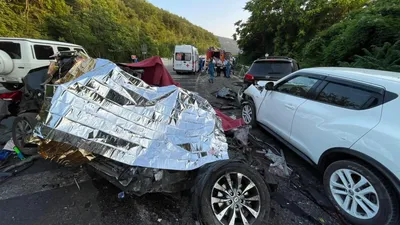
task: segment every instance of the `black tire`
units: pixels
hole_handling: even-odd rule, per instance
[[[7,90],[14,91],[20,90],[24,85],[23,83],[1,83]]]
[[[342,161],[337,161],[329,165],[325,171],[323,179],[324,183],[324,187],[329,199],[341,214],[350,222],[355,225],[396,225],[400,224],[399,201],[390,183],[372,167],[360,161],[340,160]],[[372,197],[376,195],[371,194],[363,195],[364,197],[367,196],[369,201],[375,203],[376,199],[379,201],[379,207],[376,213],[373,217],[366,219],[358,218],[348,213],[338,204],[333,195],[331,190],[330,181],[332,174],[341,169],[347,169],[353,171],[363,176],[371,185],[375,190],[377,194],[377,199]],[[361,201],[366,205],[365,201],[360,199],[357,195],[357,188],[356,191],[347,191],[351,196],[348,205],[350,210],[354,202]],[[351,175],[352,179],[359,176],[356,174]],[[357,212],[361,211],[361,206],[357,206]],[[343,200],[345,200],[346,195],[343,195]],[[354,183],[358,184],[356,178]],[[368,206],[369,210],[373,207]],[[369,186],[361,186],[364,188]],[[352,199],[358,199],[356,201]]]
[[[243,102],[241,105],[241,112],[242,118],[246,125],[251,125],[252,127],[256,127],[257,124],[256,119],[256,111],[254,102],[251,100],[250,100]],[[251,109],[251,115],[248,116],[251,118],[245,118],[247,117],[246,115],[249,109],[250,111]]]
[[[218,164],[215,166],[211,165],[208,169],[200,173],[197,178],[199,182],[196,182],[193,205],[197,220],[199,220],[201,224],[208,225],[222,224],[227,225],[232,217],[234,211],[236,212],[238,216],[235,224],[241,224],[243,223],[240,212],[247,216],[249,224],[254,225],[262,225],[267,224],[269,218],[270,206],[270,194],[269,189],[262,176],[256,171],[246,164],[235,161],[219,161],[212,164]],[[223,181],[227,182],[226,176],[229,175],[233,187],[237,187],[238,183],[237,175],[238,173],[242,174],[242,186],[239,187],[245,189],[251,181],[255,186],[247,190],[245,194],[239,193],[236,195],[234,192],[232,197],[228,197],[228,194],[217,190],[214,186],[218,181],[220,185]],[[214,208],[217,212],[226,208],[230,204],[240,204],[236,211],[234,205],[228,209],[224,217],[220,221],[214,212]],[[256,197],[260,200],[246,201],[246,205],[258,212],[257,217],[253,216],[247,208],[241,203],[242,199],[246,199],[247,195],[247,199]],[[224,203],[216,203],[212,204],[212,196],[219,196],[219,198],[229,198],[233,201]]]
[[[21,138],[19,134],[19,130],[22,130],[22,127],[26,127],[23,125],[30,126],[26,128],[28,128],[32,130],[32,132],[37,122],[36,117],[37,113],[23,113],[16,117],[13,123],[12,128],[12,138],[14,143],[24,155],[32,155],[37,153],[37,146],[33,144],[23,142],[24,138],[23,137]]]

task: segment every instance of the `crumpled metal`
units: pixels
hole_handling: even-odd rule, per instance
[[[85,66],[91,70],[82,74],[82,70],[74,68],[81,73],[69,73],[69,80],[72,74],[73,80],[59,85],[46,85],[45,96],[45,101],[40,114],[40,121],[35,129],[35,136],[48,144],[40,146],[52,146],[47,151],[55,150],[58,146],[47,142],[60,143],[59,148],[67,143],[68,149],[73,148],[86,151],[103,156],[128,165],[173,170],[193,170],[207,163],[230,158],[227,153],[228,147],[221,122],[211,105],[203,98],[191,92],[175,86],[153,87],[119,68],[116,64],[104,59],[93,60],[89,58],[79,66]]]

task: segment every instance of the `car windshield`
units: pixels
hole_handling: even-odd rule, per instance
[[[12,59],[21,59],[21,50],[20,45],[19,43],[7,42],[0,42],[0,50],[1,50],[7,53],[11,58]]]
[[[249,73],[256,76],[265,75],[272,75],[272,76],[276,75],[280,75],[284,76],[290,74],[292,71],[292,67],[290,62],[282,61],[260,61],[258,62],[254,62],[254,63],[250,69]]]

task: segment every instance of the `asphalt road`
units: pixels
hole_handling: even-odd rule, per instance
[[[65,225],[92,224],[122,225],[129,224],[162,224],[191,225],[196,223],[191,218],[190,193],[183,193],[175,195],[149,194],[141,197],[127,196],[121,200],[117,197],[120,190],[103,180],[91,180],[82,168],[66,168],[45,160],[37,160],[33,166],[14,177],[0,184],[0,224],[14,225],[45,224],[61,224]],[[310,166],[259,129],[255,129],[251,132],[265,142],[284,149],[286,158],[289,164],[295,172],[291,178],[279,178],[279,188],[273,198],[269,225],[282,225],[315,224],[319,225],[332,224],[341,224],[336,218],[335,214],[331,212],[327,213],[320,205],[327,205],[325,209],[330,207],[323,199],[323,190],[320,181],[320,175]],[[237,78],[226,79],[218,77],[214,84],[208,84],[206,75],[176,75],[172,70],[172,66],[166,65],[174,79],[180,83],[182,87],[198,93],[213,103],[218,101],[212,93],[225,85],[234,89],[233,82],[241,80]],[[319,200],[318,204],[309,196],[310,191]],[[230,110],[228,114],[239,116],[238,110]],[[12,119],[7,122],[6,126],[2,126],[3,131],[12,123]]]

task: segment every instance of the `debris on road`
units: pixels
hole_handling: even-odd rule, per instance
[[[13,149],[14,151],[17,155],[20,160],[25,160],[25,157],[17,146],[14,146]]]
[[[266,151],[267,150],[263,150],[264,153],[266,157],[272,161],[274,163],[271,163],[268,171],[273,174],[283,177],[289,177],[292,171],[287,165],[282,151],[281,149],[281,155],[278,155],[274,153],[270,150]]]
[[[81,190],[80,186],[75,177],[74,176],[74,181],[79,191],[80,190]]]
[[[3,148],[3,150],[14,151],[13,148],[15,145],[12,139],[12,138],[8,141],[7,142]]]
[[[41,157],[39,156],[41,155],[32,155],[34,156],[30,156],[25,159],[26,160],[20,161],[3,169],[2,172],[7,172],[12,170],[25,164],[27,164]]]
[[[7,150],[0,150],[0,161],[5,160],[8,158],[11,152]],[[1,162],[0,164],[1,166]]]
[[[225,103],[215,102],[211,102],[211,104],[214,108],[218,108],[220,110],[228,110],[237,109],[238,107],[233,103]]]
[[[248,145],[249,129],[251,128],[248,126],[241,126],[243,127],[239,127],[235,132],[234,130],[234,138],[235,138],[239,141],[241,145],[246,146]]]
[[[125,193],[123,192],[119,192],[118,194],[118,198],[121,199],[125,198]]]
[[[236,97],[236,92],[232,91],[230,88],[224,87],[222,88],[215,93],[216,97],[218,98],[222,98],[230,100],[235,101]]]

